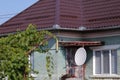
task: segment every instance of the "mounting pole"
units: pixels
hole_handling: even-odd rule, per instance
[[[56,39],[56,52],[58,52],[58,45],[59,47],[58,43],[58,39]]]

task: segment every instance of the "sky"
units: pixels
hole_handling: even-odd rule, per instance
[[[0,25],[8,20],[12,17],[24,10],[39,0],[0,0]]]

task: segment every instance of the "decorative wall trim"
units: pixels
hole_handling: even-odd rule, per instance
[[[95,50],[102,50],[105,49],[103,50],[110,49],[116,49],[120,48],[120,44],[116,45],[108,45],[95,47],[90,47],[90,49]]]

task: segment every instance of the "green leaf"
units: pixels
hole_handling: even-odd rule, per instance
[[[5,37],[1,37],[0,40],[0,76],[4,76],[2,77],[8,76],[8,80],[24,80],[24,75],[26,75],[26,79],[27,79],[30,77],[28,76],[31,70],[28,63],[29,62],[28,60],[28,56],[31,52],[36,51],[38,51],[44,53],[48,52],[50,50],[47,48],[48,44],[48,40],[47,40],[41,45],[40,43],[44,41],[46,38],[50,36],[51,37],[55,38],[55,36],[51,33],[48,31],[40,31],[38,32],[35,25],[30,24],[25,31],[19,31],[15,34],[9,34],[9,35]],[[46,56],[46,69],[48,72],[48,76],[51,78],[53,72],[52,71],[53,67],[54,68],[52,60],[53,59],[51,55],[52,54],[50,54]],[[41,47],[38,47],[39,46]]]

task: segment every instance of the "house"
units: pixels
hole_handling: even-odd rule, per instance
[[[58,38],[57,47],[56,44],[56,40],[50,40],[49,44],[51,54],[52,53],[54,65],[54,74],[52,75],[53,79],[51,80],[105,80],[120,80],[120,13],[119,7],[120,3],[120,0],[67,0],[39,0],[39,1],[23,11],[0,26],[0,36],[3,36],[7,34],[16,32],[17,29],[24,30],[27,26],[27,25],[31,23],[37,25],[37,29],[39,30],[44,29],[53,32]],[[35,80],[42,80],[47,79],[47,73],[45,70],[45,54],[40,54],[36,51],[35,53],[31,55],[31,58],[32,68],[40,72],[39,73],[36,77],[35,75]],[[87,58],[84,64],[80,66],[77,66],[74,60],[76,51],[79,47],[84,47],[87,53]]]

